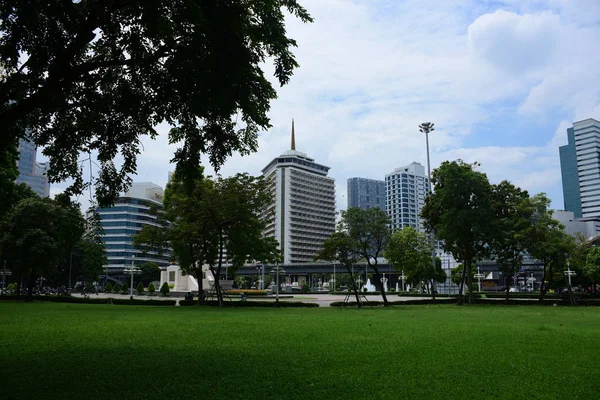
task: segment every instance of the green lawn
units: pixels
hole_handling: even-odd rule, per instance
[[[200,309],[193,307],[114,306],[46,303],[24,304],[0,302],[0,398],[19,399],[143,399],[147,398],[172,399],[481,399],[600,399],[600,308],[521,307],[483,306],[468,307],[442,306],[412,306],[370,309]]]

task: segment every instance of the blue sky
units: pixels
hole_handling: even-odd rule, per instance
[[[346,178],[357,176],[381,179],[395,168],[415,161],[426,164],[425,142],[417,127],[420,122],[433,121],[437,128],[430,138],[433,167],[445,160],[479,161],[492,182],[507,179],[533,193],[546,192],[552,198],[554,208],[563,208],[558,147],[566,143],[566,130],[574,121],[592,117],[600,120],[600,0],[513,0],[497,1],[453,0],[300,0],[316,20],[313,24],[303,24],[292,17],[288,18],[288,32],[300,45],[295,52],[300,66],[290,84],[278,90],[279,95],[269,114],[274,128],[261,134],[259,152],[247,157],[233,156],[222,169],[223,176],[245,171],[256,174],[272,159],[288,149],[291,119],[295,118],[298,149],[331,168],[330,175],[336,179],[338,209],[346,208]],[[170,159],[176,147],[167,143],[166,134],[154,141],[143,139],[145,149],[140,158],[138,180],[166,184]],[[52,192],[59,192],[65,185],[54,185]],[[266,64],[265,71],[272,76],[272,65]],[[158,129],[165,134],[169,127],[165,125]]]

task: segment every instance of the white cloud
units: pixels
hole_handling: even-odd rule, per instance
[[[302,0],[303,4],[315,18],[315,24],[303,24],[293,18],[288,18],[288,30],[300,46],[295,50],[300,66],[290,84],[278,90],[279,98],[272,103],[271,117],[273,129],[260,135],[259,152],[248,157],[232,156],[221,170],[223,176],[245,171],[256,174],[272,159],[288,149],[291,119],[295,117],[298,149],[332,168],[330,172],[337,182],[338,208],[345,208],[346,179],[354,175],[381,179],[395,168],[416,161],[426,164],[425,141],[417,126],[424,121],[434,121],[437,129],[430,137],[433,168],[446,159],[478,160],[493,181],[508,179],[533,191],[549,191],[556,204],[562,204],[559,191],[558,145],[566,142],[566,129],[575,118],[600,117],[599,34],[598,18],[587,15],[584,23],[578,20],[571,2],[558,0],[540,1],[503,0],[498,9],[485,9],[487,3],[474,0],[430,1]],[[140,158],[138,179],[164,184],[175,147],[162,134],[157,141],[143,140],[145,150]],[[509,145],[494,128],[496,121],[504,117],[524,123],[544,119],[558,127],[537,138],[534,143]],[[586,13],[592,14],[598,1],[592,0]],[[489,139],[488,131],[498,136]]]

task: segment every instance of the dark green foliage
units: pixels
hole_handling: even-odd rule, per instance
[[[465,271],[469,271],[474,261],[488,256],[490,252],[489,243],[495,231],[492,195],[492,188],[485,174],[476,170],[478,163],[469,164],[460,160],[452,162],[444,161],[432,174],[432,182],[434,186],[433,194],[427,196],[421,214],[425,221],[427,227],[436,234],[437,238],[443,240],[445,250],[451,252],[455,259],[463,263]],[[471,287],[472,279],[471,274],[465,274],[466,284],[469,289],[469,303],[473,300]]]
[[[137,286],[136,290],[139,296],[144,294],[144,286],[142,282],[139,282]]]
[[[42,146],[51,163],[50,179],[55,182],[71,177],[75,180],[67,192],[80,193],[87,187],[79,164],[80,154],[96,153],[101,168],[95,181],[96,194],[101,206],[110,203],[128,186],[134,173],[142,136],[157,136],[156,125],[165,122],[172,126],[168,141],[179,144],[174,159],[180,169],[193,177],[202,153],[217,170],[234,151],[244,155],[256,151],[259,131],[269,129],[270,123],[267,114],[276,92],[262,70],[264,62],[273,60],[275,80],[282,85],[288,82],[297,64],[291,50],[297,43],[286,35],[284,10],[305,22],[311,21],[310,15],[294,0],[204,1],[154,0],[101,1],[97,0],[69,1],[50,0],[39,4],[13,0],[6,0],[0,6],[0,111],[0,150],[14,143],[29,128],[37,145]]]
[[[108,283],[106,284],[104,289],[105,293],[109,293],[112,292],[113,288],[110,282],[106,282]]]
[[[310,289],[309,285],[305,283],[305,284],[302,285],[301,289],[301,293],[308,293]]]
[[[139,278],[141,282],[142,282],[146,285],[153,281],[160,280],[160,267],[155,263],[151,262],[147,262],[137,266],[141,269],[141,274]]]
[[[177,302],[176,300],[152,300],[130,299],[125,299],[122,298],[118,299],[111,299],[111,304],[120,305],[136,305],[157,306],[175,306]]]
[[[150,283],[148,287],[148,291],[151,296],[153,295],[156,290],[155,291],[155,287],[153,283]]]
[[[113,287],[113,293],[118,294],[121,292],[121,286],[117,281]]]
[[[387,247],[391,234],[389,227],[390,219],[386,212],[377,208],[372,208],[368,210],[363,210],[355,207],[351,207],[347,210],[341,212],[341,220],[338,226],[338,232],[335,233],[344,236],[344,246],[352,260],[359,258],[364,259],[372,270],[378,274],[378,258],[382,256],[385,248]],[[383,285],[380,285],[380,292],[385,303],[387,299]]]
[[[315,303],[310,303],[286,301],[281,301],[277,303],[273,301],[224,301],[222,307],[230,308],[241,308],[239,307],[248,308],[316,308],[320,306]],[[193,300],[179,300],[179,306],[191,306],[198,305],[198,302]],[[218,301],[209,300],[205,302],[205,306],[219,306]]]
[[[121,288],[121,292],[125,294],[127,294],[129,292],[129,288],[127,282],[125,281],[122,286]]]
[[[70,257],[71,250],[81,238],[85,231],[85,220],[78,206],[71,202],[63,196],[59,195],[55,199],[34,197],[24,199],[11,208],[0,223],[0,250],[9,262],[7,266],[11,269],[14,276],[21,276],[27,284],[30,297],[36,280],[40,275],[49,276],[55,275],[59,264],[65,264]]]
[[[162,296],[166,296],[168,295],[170,291],[169,286],[167,282],[164,282],[161,287],[160,290],[160,292]]]
[[[182,180],[180,171],[176,171],[165,191],[164,210],[156,213],[162,226],[158,227],[145,226],[135,238],[135,245],[146,251],[161,251],[170,245],[183,273],[194,276],[201,283],[203,278],[202,265],[208,265],[215,279],[217,298],[222,302],[222,292],[218,284],[223,265],[226,261],[231,263],[227,270],[234,274],[236,269],[247,262],[258,260],[262,262],[276,262],[280,257],[276,240],[262,236],[265,223],[260,217],[261,213],[273,200],[265,179],[253,177],[247,174],[237,174],[233,177],[212,179],[203,176],[200,168],[198,172],[199,177],[187,183]],[[228,260],[224,259],[226,253]]]

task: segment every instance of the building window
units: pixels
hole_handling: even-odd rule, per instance
[[[175,280],[175,271],[169,271],[169,280],[170,282],[174,282]]]

